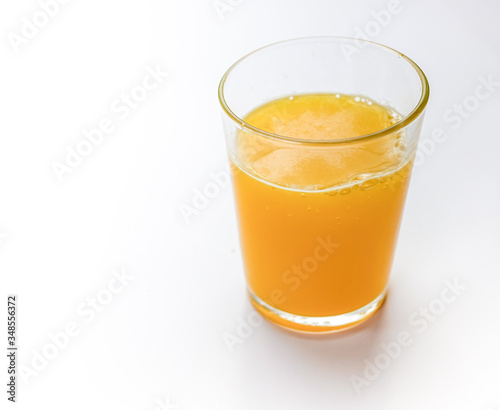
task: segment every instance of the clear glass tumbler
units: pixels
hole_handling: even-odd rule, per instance
[[[219,97],[223,112],[223,123],[232,175],[245,273],[251,302],[262,315],[274,323],[292,330],[308,332],[333,332],[356,325],[371,316],[384,302],[407,190],[429,92],[429,85],[423,72],[411,59],[390,48],[364,40],[333,37],[318,37],[290,40],[270,45],[253,52],[236,62],[224,75],[219,85]],[[300,132],[284,134],[254,125],[246,118],[259,107],[276,100],[295,99],[310,95],[337,98],[384,107],[392,122],[387,127],[370,133],[342,138],[342,123],[322,132],[321,138],[303,137]],[[287,108],[276,117],[266,118],[273,130],[278,129],[284,115],[289,126],[300,113]],[[310,127],[320,127],[313,120]]]

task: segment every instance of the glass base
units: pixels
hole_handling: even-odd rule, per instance
[[[250,300],[255,309],[268,320],[277,325],[286,329],[298,332],[307,333],[332,333],[342,331],[355,326],[370,318],[383,304],[387,293],[385,289],[377,298],[368,304],[354,311],[339,315],[318,317],[300,316],[282,311],[271,306],[262,300],[250,290],[248,290]]]

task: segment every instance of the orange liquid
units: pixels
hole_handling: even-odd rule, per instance
[[[405,147],[404,135],[400,134],[343,145],[321,146],[292,145],[276,140],[262,138],[248,132],[241,132],[237,138],[236,154],[231,163],[245,269],[249,290],[270,306],[291,314],[316,317],[338,315],[354,311],[370,303],[384,292],[387,285],[412,164],[403,160]],[[256,128],[279,135],[310,140],[343,139],[372,133],[388,127],[398,121],[399,116],[389,109],[365,98],[342,95],[317,94],[298,96],[272,101],[249,114],[245,120]]]

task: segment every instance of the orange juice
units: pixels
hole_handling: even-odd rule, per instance
[[[290,149],[289,143],[278,139],[257,137],[250,131],[241,131],[236,140],[236,153],[231,160],[231,164],[245,270],[251,297],[261,299],[254,305],[274,322],[281,322],[262,306],[262,302],[278,312],[308,317],[320,317],[340,315],[358,310],[385,294],[411,171],[411,161],[403,162],[406,144],[404,132],[325,147],[321,141],[343,140],[380,131],[396,123],[401,118],[396,112],[367,98],[336,94],[313,94],[289,97],[273,101],[258,108],[246,116],[245,122],[265,132],[294,139],[305,144],[302,149]],[[316,142],[307,145],[304,140]],[[291,326],[301,330],[301,325]]]

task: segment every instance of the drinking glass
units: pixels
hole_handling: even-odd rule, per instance
[[[364,40],[334,37],[316,37],[284,41],[261,48],[240,59],[224,75],[218,88],[237,211],[243,261],[250,301],[261,314],[272,322],[289,329],[306,332],[334,332],[356,325],[370,317],[384,302],[408,185],[429,93],[429,86],[423,71],[405,55],[388,47]],[[247,115],[262,105],[278,99],[321,94],[351,96],[358,100],[374,102],[388,108],[395,119],[391,126],[371,133],[347,138],[315,139],[279,134],[260,129],[245,120]]]

